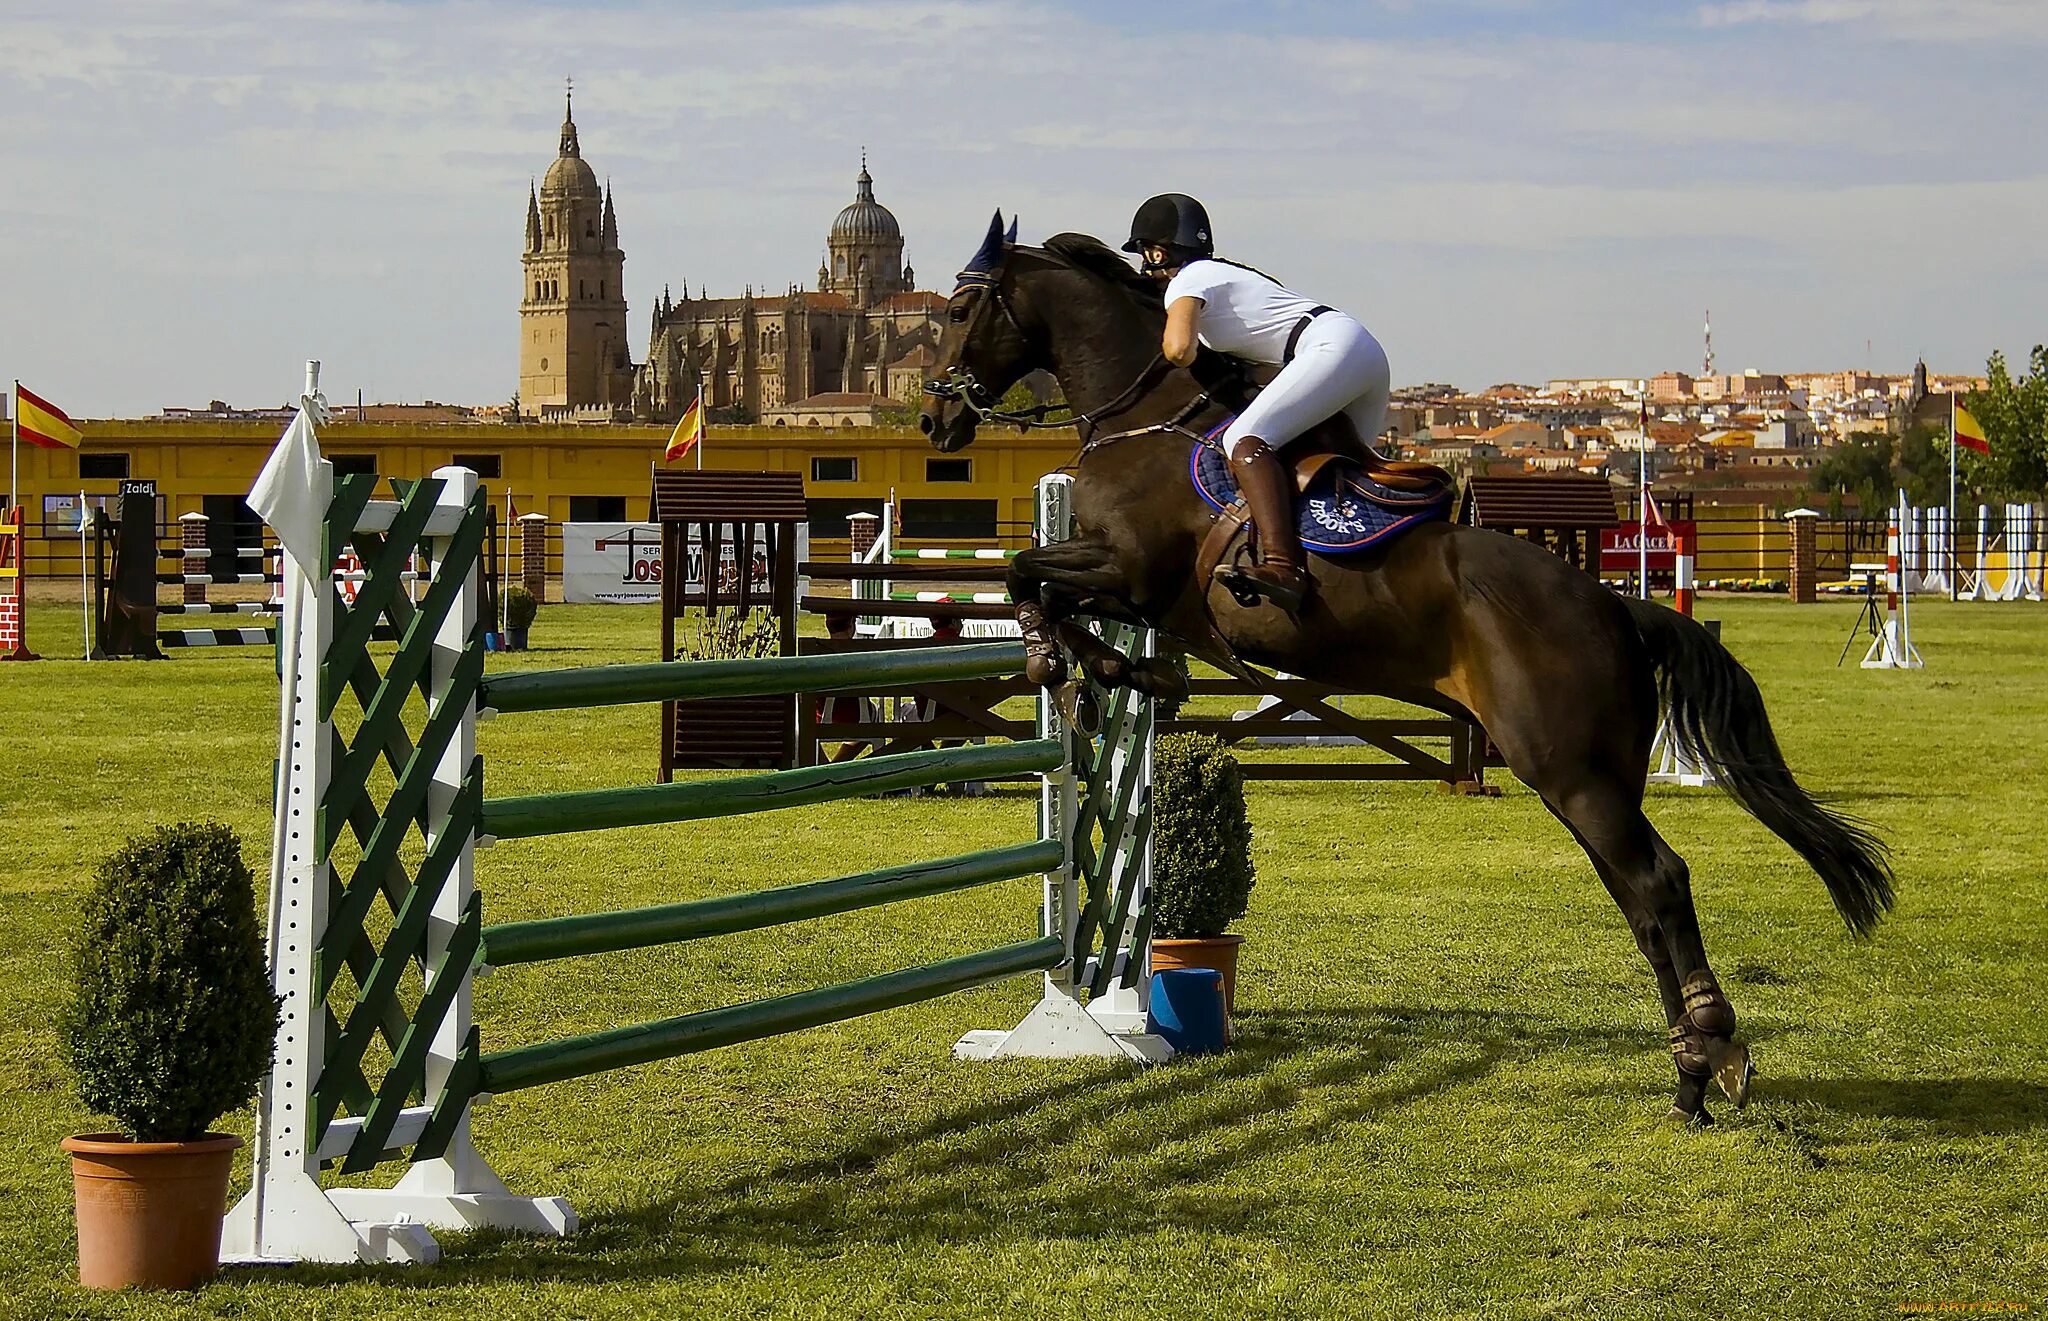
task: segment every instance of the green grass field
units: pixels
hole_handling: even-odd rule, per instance
[[[1757,1054],[1757,1100],[1704,1133],[1666,1123],[1671,1076],[1652,979],[1581,853],[1519,784],[1497,800],[1451,798],[1420,785],[1303,784],[1253,788],[1258,867],[1233,1052],[1142,1072],[1100,1064],[960,1065],[947,1052],[963,1030],[1012,1024],[1034,994],[1028,980],[771,1041],[519,1093],[479,1108],[477,1143],[517,1191],[568,1195],[585,1227],[565,1242],[448,1235],[438,1267],[232,1272],[192,1298],[98,1296],[76,1289],[68,1172],[57,1141],[94,1125],[72,1094],[50,1025],[66,977],[61,954],[89,867],[124,834],[161,821],[216,817],[240,829],[259,874],[265,862],[275,691],[267,654],[194,654],[155,664],[0,667],[0,725],[6,749],[0,895],[0,1316],[67,1317],[1085,1316],[1867,1317],[1943,1302],[2048,1305],[2048,1029],[2041,1018],[2048,870],[2040,807],[2048,717],[2048,611],[2037,605],[1916,606],[1921,673],[1833,668],[1855,608],[1742,598],[1703,604],[1761,684],[1802,779],[1879,826],[1895,846],[1901,906],[1872,943],[1854,943],[1792,854],[1715,791],[1654,789],[1650,815],[1690,863],[1708,947]],[[976,800],[865,801],[729,821],[506,843],[478,857],[492,920],[621,907],[805,879],[1023,839],[1033,799],[1019,791]],[[479,983],[478,1016],[492,1049],[902,966],[1033,934],[1036,883],[1019,883],[676,949],[509,969]],[[657,712],[625,708],[498,719],[482,727],[494,795],[651,779]],[[545,607],[527,665],[647,659],[652,611]],[[33,627],[47,653],[68,645],[54,610]]]

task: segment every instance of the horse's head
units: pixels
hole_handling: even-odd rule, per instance
[[[998,210],[980,247],[956,278],[956,287],[947,305],[946,323],[937,348],[936,376],[925,384],[926,397],[919,419],[920,429],[942,453],[956,451],[971,443],[982,411],[992,408],[1008,389],[1034,369],[1048,365],[1040,361],[1017,318],[1005,283],[1007,258],[1018,234],[1014,216],[1006,230]]]

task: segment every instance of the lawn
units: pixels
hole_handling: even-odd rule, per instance
[[[0,726],[10,753],[0,816],[0,1192],[0,1316],[491,1317],[918,1315],[1865,1317],[1944,1302],[2048,1305],[2048,1041],[2038,984],[2048,936],[2048,850],[2039,803],[2048,720],[2048,609],[2030,604],[1915,606],[1924,672],[1834,668],[1856,606],[1707,598],[1731,648],[1758,676],[1795,769],[1893,842],[1900,909],[1869,943],[1848,937],[1816,877],[1715,791],[1656,788],[1650,815],[1691,865],[1706,939],[1759,1064],[1756,1100],[1703,1133],[1666,1122],[1671,1076],[1652,979],[1582,855],[1527,791],[1510,781],[1501,799],[1452,798],[1421,785],[1259,784],[1251,792],[1260,882],[1247,920],[1236,1049],[1143,1072],[1106,1064],[961,1064],[947,1051],[964,1030],[1013,1023],[1033,995],[1027,980],[800,1034],[519,1093],[478,1109],[477,1143],[516,1191],[569,1196],[585,1226],[564,1242],[447,1234],[438,1267],[234,1271],[192,1298],[97,1296],[75,1288],[68,1176],[56,1143],[94,1125],[70,1091],[51,1028],[71,916],[91,864],[131,829],[191,817],[231,822],[263,868],[276,690],[265,653],[184,654],[166,663],[0,667]],[[1018,790],[975,800],[871,800],[726,821],[504,843],[478,857],[491,920],[620,907],[775,884],[1016,841],[1032,827],[1032,796]],[[1036,884],[1019,883],[668,950],[509,969],[479,983],[478,1016],[491,1049],[931,960],[1033,934]],[[494,795],[651,779],[657,713],[625,708],[500,718],[480,733]],[[545,607],[531,666],[645,659],[654,651],[651,610]],[[33,626],[41,650],[65,653],[64,619],[50,611]]]

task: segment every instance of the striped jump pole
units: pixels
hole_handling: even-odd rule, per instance
[[[272,1067],[258,1107],[253,1184],[224,1226],[226,1261],[426,1262],[439,1256],[432,1229],[489,1227],[558,1237],[578,1227],[568,1201],[510,1192],[469,1137],[470,1107],[487,1097],[876,1013],[1014,976],[1040,977],[1038,1003],[1015,1029],[969,1033],[954,1050],[960,1058],[1161,1059],[1164,1044],[1143,1034],[1149,974],[1151,701],[1126,690],[1102,695],[1100,733],[1072,729],[1041,694],[1035,737],[1005,744],[938,748],[740,777],[487,797],[475,738],[479,718],[630,703],[871,689],[879,685],[960,682],[1018,675],[1025,657],[1016,643],[485,675],[480,603],[488,508],[471,472],[446,467],[389,500],[373,500],[374,478],[336,477],[321,463],[327,515],[314,526],[279,530],[287,544],[351,548],[364,564],[354,602],[343,599],[334,565],[284,558],[283,694],[270,907],[273,985],[285,1004]],[[1042,787],[1037,830],[1017,844],[689,902],[492,925],[474,880],[477,848],[543,835],[700,821],[1000,774],[1037,774]],[[1002,944],[835,984],[540,1043],[496,1043],[474,1018],[471,989],[477,974],[623,950],[687,943],[1037,876],[1040,912]],[[1054,539],[1072,534],[1068,477],[1040,484],[1041,529]],[[397,1160],[407,1169],[391,1187],[334,1187],[326,1171],[352,1174]],[[406,568],[417,549],[434,569],[415,602]],[[1150,635],[1105,630],[1110,643],[1146,655]],[[363,649],[382,634],[402,641],[374,666]]]
[[[1693,526],[1677,530],[1675,534],[1674,577],[1674,609],[1688,618],[1693,617],[1697,528]]]
[[[1860,665],[1866,669],[1919,669],[1924,663],[1911,640],[1909,617],[1909,592],[1903,576],[1901,553],[1901,530],[1907,506],[1903,490],[1890,512],[1887,541],[1886,570],[1886,617]]]

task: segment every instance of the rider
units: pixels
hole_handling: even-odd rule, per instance
[[[1390,368],[1383,348],[1358,320],[1294,292],[1259,270],[1215,257],[1209,218],[1203,204],[1188,195],[1169,193],[1150,198],[1137,210],[1124,251],[1143,255],[1143,271],[1165,285],[1167,316],[1161,353],[1173,364],[1186,367],[1195,360],[1198,340],[1209,348],[1282,369],[1225,431],[1222,441],[1257,533],[1257,563],[1246,568],[1218,567],[1217,580],[1258,593],[1293,614],[1311,585],[1296,528],[1290,467],[1274,452],[1338,411],[1350,418],[1363,444],[1373,445],[1385,423],[1390,393]]]

